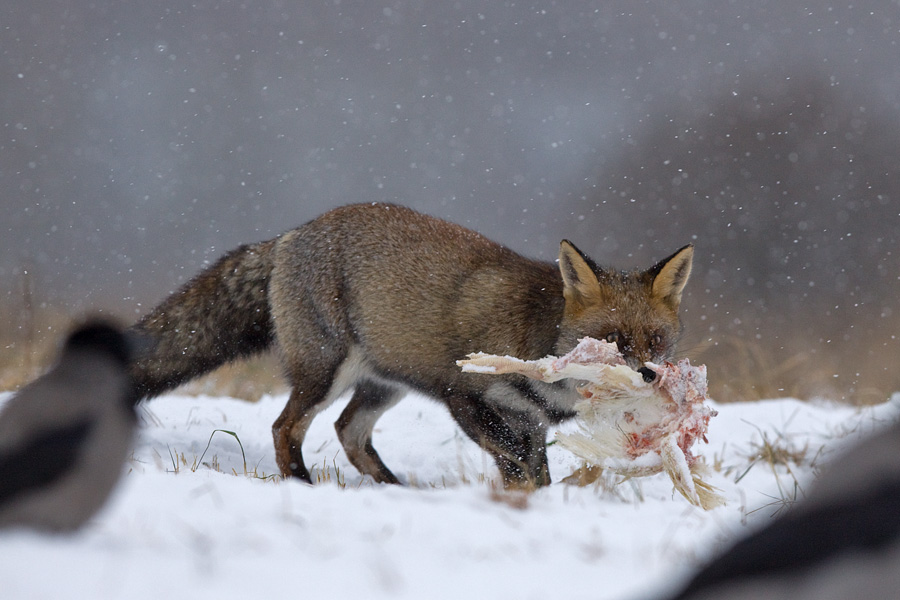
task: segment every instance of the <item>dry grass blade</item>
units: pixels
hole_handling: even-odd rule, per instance
[[[213,436],[217,433],[224,433],[230,435],[235,438],[240,448],[242,456],[244,474],[247,474],[247,469],[246,456],[240,439],[236,433],[232,431],[220,429],[214,429],[211,434],[206,447],[197,462],[197,463],[202,464],[203,459],[211,444]],[[214,470],[218,470],[218,462],[216,457],[214,465],[215,464]]]

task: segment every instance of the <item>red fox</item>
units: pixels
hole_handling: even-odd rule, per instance
[[[584,336],[615,342],[633,369],[671,357],[681,329],[678,313],[682,292],[691,271],[693,248],[690,244],[646,270],[626,272],[601,268],[568,241],[561,242],[558,265],[528,259],[466,228],[390,203],[348,205],[331,211],[272,240],[238,247],[193,278],[133,326],[133,332],[149,337],[152,347],[131,366],[138,399],[155,396],[233,359],[276,348],[292,388],[286,406],[273,425],[276,461],[283,475],[311,481],[300,449],[314,416],[352,387],[353,395],[334,427],[352,465],[378,482],[399,483],[371,444],[376,420],[412,388],[444,403],[462,430],[494,458],[506,486],[549,484],[546,444],[548,426],[574,416],[573,407],[578,397],[569,380],[546,384],[517,375],[486,377],[460,371],[455,362],[476,351],[528,359],[567,353]]]

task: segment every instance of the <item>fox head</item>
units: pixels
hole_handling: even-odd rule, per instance
[[[616,343],[630,367],[640,370],[646,361],[661,362],[672,357],[681,328],[678,313],[683,290],[688,280],[692,267],[693,245],[688,245],[646,270],[623,272],[600,267],[565,239],[560,246],[559,266],[563,280],[565,307],[556,351],[560,354],[572,349],[582,337],[591,337]]]

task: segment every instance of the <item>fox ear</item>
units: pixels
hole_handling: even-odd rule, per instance
[[[691,273],[693,252],[693,244],[688,244],[669,257],[664,259],[647,271],[653,277],[652,290],[653,297],[662,301],[672,309],[677,312],[680,305],[683,290]]]
[[[560,245],[559,260],[559,266],[564,284],[564,295],[567,305],[578,306],[586,304],[590,297],[597,298],[601,293],[600,287],[597,276],[592,265],[592,261],[582,253],[568,240],[563,240]]]

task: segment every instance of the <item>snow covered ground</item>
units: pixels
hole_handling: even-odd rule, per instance
[[[266,397],[254,405],[233,399],[171,395],[151,401],[143,408],[136,448],[116,495],[86,530],[67,538],[22,531],[0,532],[0,584],[3,598],[267,598],[567,598],[653,598],[677,585],[704,559],[777,512],[787,499],[800,498],[817,470],[845,445],[900,417],[900,394],[882,405],[863,409],[786,399],[716,406],[720,414],[710,422],[709,445],[695,448],[716,471],[707,479],[723,491],[728,505],[708,512],[690,506],[663,475],[626,482],[610,490],[595,486],[580,488],[559,483],[579,462],[559,446],[550,447],[552,486],[526,497],[492,493],[493,467],[490,460],[458,430],[441,405],[411,395],[380,420],[374,441],[384,460],[409,486],[380,486],[361,479],[340,450],[332,425],[346,401],[340,401],[316,419],[303,450],[325,481],[315,486],[277,479],[269,427],[284,405],[285,397]]]

